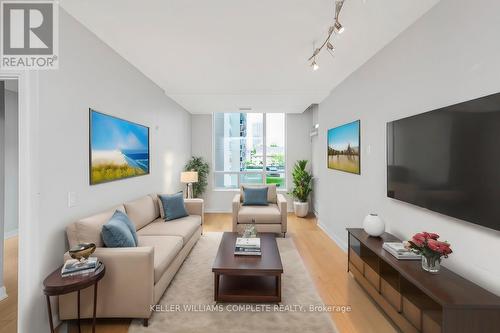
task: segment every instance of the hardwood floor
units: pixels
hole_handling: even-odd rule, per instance
[[[391,333],[397,331],[388,320],[347,272],[347,255],[317,226],[315,217],[299,218],[289,213],[288,222],[288,231],[287,236],[292,238],[316,287],[318,292],[325,304],[334,305],[349,305],[353,311],[346,313],[331,313],[332,317],[340,333]],[[204,228],[204,232],[214,232],[229,231],[231,227],[231,214],[206,214]],[[124,333],[128,331],[129,320],[98,320],[98,333]],[[82,324],[82,332],[91,332],[90,326],[88,322]],[[70,333],[77,332],[76,325],[72,324],[70,328]],[[14,332],[0,329],[0,333]],[[0,317],[4,318],[2,312]]]
[[[13,333],[17,331],[17,310],[18,290],[17,286],[18,276],[18,237],[12,237],[4,241],[4,281],[7,292],[8,298],[0,302],[0,333]]]

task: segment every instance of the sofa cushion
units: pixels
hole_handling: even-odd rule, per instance
[[[176,220],[167,222],[160,218],[138,231],[139,236],[153,235],[158,236],[179,236],[183,238],[184,244],[188,241],[194,233],[201,225],[201,217],[197,215],[191,215]]]
[[[242,184],[240,187],[240,198],[241,202],[244,202],[244,198],[243,187],[248,188],[259,188],[266,187],[268,188],[267,201],[270,203],[276,204],[277,202],[277,195],[276,184]]]
[[[126,225],[130,231],[134,239],[134,242],[137,246],[138,242],[138,237],[136,232],[135,225],[131,222],[126,213],[125,213],[121,211],[117,210],[113,215],[110,220],[116,220],[120,221]],[[103,227],[103,229],[106,225],[106,223]],[[104,242],[104,237],[103,240]]]
[[[70,248],[80,243],[88,242],[96,244],[97,248],[105,246],[101,237],[102,226],[109,221],[109,220],[117,210],[125,212],[125,206],[121,205],[112,209],[81,219],[76,222],[69,225],[66,229],[67,236]]]
[[[158,282],[171,263],[183,247],[183,242],[182,237],[174,236],[139,236],[139,246],[149,246],[154,248],[154,280],[155,284]]]
[[[122,212],[117,211],[111,218],[108,222],[103,225],[101,233],[102,238],[104,243],[106,247],[114,248],[127,247],[136,247],[137,243],[135,239],[137,236],[133,234],[130,226],[131,222],[126,219],[126,215]]]
[[[182,191],[174,194],[165,194],[159,195],[160,202],[162,203],[162,207],[164,211],[164,216],[166,221],[170,221],[184,217],[188,216],[184,202],[183,193]]]
[[[146,195],[136,200],[128,202],[124,204],[125,210],[127,214],[130,219],[135,225],[137,230],[142,228],[154,220],[159,217],[158,208],[154,206],[156,205],[151,195]]]
[[[238,224],[253,223],[252,219],[255,219],[255,223],[262,224],[268,223],[271,224],[277,224],[281,223],[281,215],[277,205],[275,204],[270,204],[267,206],[243,206],[239,209],[238,214]]]

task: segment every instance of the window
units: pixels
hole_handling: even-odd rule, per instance
[[[215,187],[221,189],[237,189],[242,184],[275,184],[280,188],[285,188],[285,115],[281,113],[271,113],[267,114],[257,113],[214,113],[213,118],[214,160],[214,175]]]

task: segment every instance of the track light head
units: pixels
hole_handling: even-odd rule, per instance
[[[339,34],[342,34],[343,33],[345,29],[340,23],[341,22],[336,21],[334,25],[334,27],[335,31]]]
[[[313,60],[312,64],[311,62],[311,66],[313,70],[313,71],[317,71],[319,69],[319,65],[317,64],[315,60]]]

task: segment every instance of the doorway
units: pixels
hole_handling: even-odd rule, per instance
[[[8,80],[0,80],[0,333],[12,333],[17,332],[18,290],[18,255],[19,201],[19,105],[18,80],[13,78]]]

